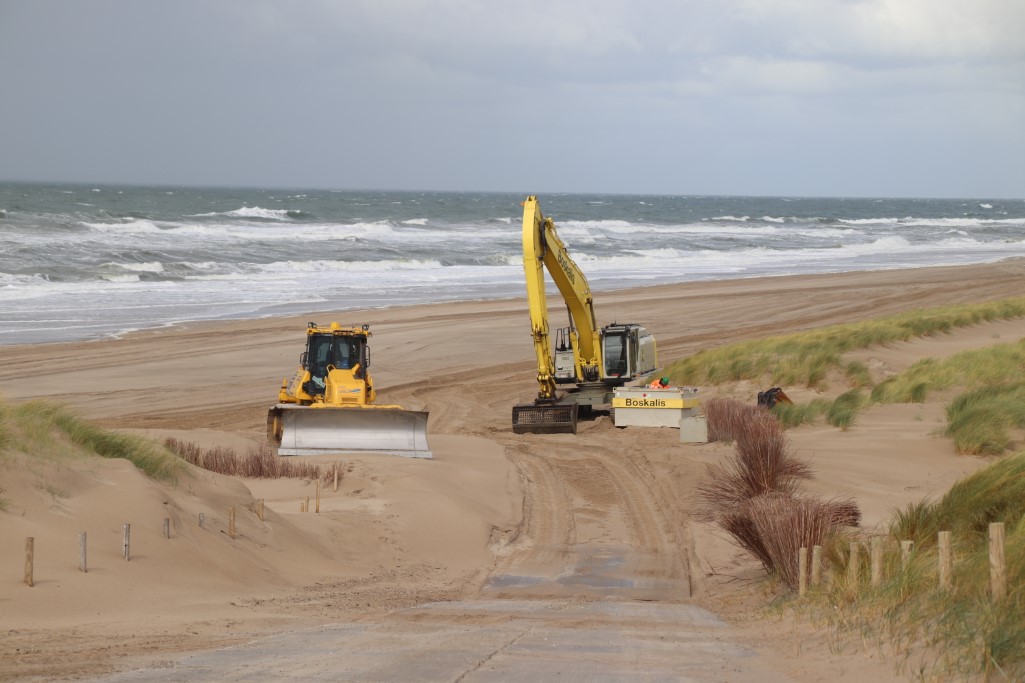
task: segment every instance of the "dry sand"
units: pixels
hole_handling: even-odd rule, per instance
[[[300,512],[300,500],[317,495],[314,483],[295,480],[239,480],[197,470],[174,486],[149,481],[125,461],[81,460],[39,463],[13,455],[0,460],[0,495],[7,501],[0,528],[0,680],[88,677],[310,625],[373,619],[398,608],[456,599],[637,600],[705,606],[732,624],[729,637],[755,652],[760,667],[794,681],[904,681],[883,652],[856,644],[838,648],[828,634],[786,616],[757,614],[755,607],[764,599],[758,566],[712,527],[692,520],[694,486],[708,464],[730,452],[726,445],[680,445],[676,429],[613,428],[607,417],[582,424],[578,435],[514,435],[510,428],[511,405],[532,400],[536,390],[525,302],[473,302],[194,325],[136,333],[118,340],[0,347],[0,393],[11,403],[39,397],[58,401],[106,427],[245,451],[264,440],[265,415],[281,381],[297,365],[306,320],[371,323],[378,400],[430,411],[431,461],[384,456],[337,457],[345,470],[337,491],[323,486],[319,511]],[[654,332],[663,363],[705,348],[743,339],[865,319],[921,307],[984,301],[1023,294],[1025,261],[1012,260],[993,265],[743,280],[655,287],[597,294],[596,310],[600,321],[640,322]],[[940,492],[985,461],[956,455],[950,442],[936,435],[943,421],[942,402],[880,408],[867,412],[847,433],[816,425],[791,431],[794,450],[815,468],[809,490],[823,495],[853,497],[862,507],[866,527],[882,524],[893,509]],[[1025,320],[985,325],[860,354],[878,376],[903,369],[916,360],[1025,336]],[[503,577],[566,577],[611,548],[623,563],[603,570],[608,586],[580,581],[503,582]],[[701,387],[701,397],[727,395],[753,402],[759,386]],[[22,583],[25,537],[35,537],[35,587]],[[88,531],[88,574],[78,571],[78,534]],[[124,523],[132,528],[132,560],[121,557]],[[237,508],[237,537],[227,535],[227,510]],[[267,504],[264,522],[254,513],[257,498]],[[810,390],[787,386],[790,395],[805,399]],[[164,518],[171,519],[171,539],[161,536]]]

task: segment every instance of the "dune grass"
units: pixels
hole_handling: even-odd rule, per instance
[[[103,430],[75,416],[58,404],[45,401],[30,401],[14,405],[0,403],[0,421],[3,437],[0,447],[8,451],[17,451],[29,456],[52,460],[89,454],[110,458],[123,458],[130,461],[147,476],[174,484],[186,469],[182,461],[154,442],[138,437]]]
[[[818,387],[833,371],[845,375],[852,387],[865,387],[871,381],[866,367],[859,363],[844,363],[841,356],[847,352],[915,338],[949,332],[954,329],[984,322],[1025,316],[1025,296],[980,304],[925,309],[863,322],[828,326],[813,330],[755,340],[750,340],[700,352],[670,364],[664,372],[674,383],[683,385],[716,384],[731,381],[768,379],[772,385]]]
[[[948,431],[960,453],[984,455],[1002,453],[1013,443],[1010,429],[1025,427],[1025,406],[1016,387],[1025,363],[1025,342],[999,344],[956,354],[943,360],[922,359],[901,374],[874,385],[869,369],[861,361],[844,361],[843,354],[852,350],[949,331],[955,328],[982,322],[1022,316],[1025,311],[1025,297],[981,304],[931,309],[854,324],[831,326],[817,330],[737,343],[690,356],[670,365],[665,372],[677,384],[693,384],[748,380],[783,386],[799,384],[821,389],[828,378],[842,378],[849,390],[832,399],[816,399],[808,403],[778,404],[772,409],[782,425],[790,428],[822,419],[844,431],[853,425],[859,412],[874,405],[892,403],[922,403],[934,392],[963,387],[969,391],[948,409]]]
[[[873,588],[863,571],[857,590],[847,583],[842,557],[834,583],[822,596],[823,606],[840,629],[863,638],[867,633],[886,641],[905,656],[908,672],[917,672],[928,681],[987,675],[992,680],[1025,680],[1025,451],[1004,458],[956,483],[940,500],[917,503],[894,513],[886,538],[885,581]],[[997,602],[990,597],[988,527],[991,522],[1005,523],[1008,597]],[[939,531],[950,531],[953,539],[954,565],[951,589],[939,587],[937,537]],[[902,568],[900,541],[914,541],[914,549],[906,566]]]

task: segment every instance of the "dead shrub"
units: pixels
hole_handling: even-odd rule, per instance
[[[736,451],[726,458],[724,463],[710,466],[706,475],[696,488],[698,497],[702,504],[705,518],[715,519],[735,511],[746,501],[767,493],[780,493],[791,496],[798,492],[800,481],[812,477],[811,467],[791,454],[785,431],[767,410],[752,407],[743,418],[730,425]],[[739,416],[741,411],[731,413]]]
[[[299,478],[313,480],[322,477],[321,469],[318,464],[305,461],[293,461],[280,457],[266,444],[251,448],[246,456],[240,456],[232,449],[219,446],[205,450],[191,442],[183,442],[173,438],[167,438],[164,445],[171,451],[195,466],[224,475],[252,478]],[[333,481],[335,468],[340,467],[336,461],[327,471]]]
[[[732,442],[743,424],[750,420],[753,412],[765,412],[756,406],[751,406],[734,399],[724,398],[712,398],[703,403],[703,410],[706,417],[709,442]]]
[[[696,489],[699,502],[698,516],[716,523],[730,535],[738,545],[759,560],[767,572],[778,574],[785,585],[795,589],[798,579],[798,548],[826,544],[826,540],[841,526],[857,526],[862,516],[857,504],[850,500],[827,501],[799,495],[801,483],[812,476],[811,466],[791,454],[785,430],[769,410],[730,399],[711,399],[704,405],[711,439],[735,442],[734,452],[718,464],[711,465]]]
[[[830,536],[844,523],[851,520],[852,507],[857,512],[855,521],[860,521],[860,512],[852,501],[825,501],[812,497],[793,497],[783,494],[771,493],[749,500],[741,513],[749,518],[747,523],[754,531],[757,541],[753,546],[760,549],[761,555],[744,546],[755,554],[768,572],[775,572],[788,588],[795,589],[799,583],[799,548],[804,547],[810,549],[816,545],[825,546]]]

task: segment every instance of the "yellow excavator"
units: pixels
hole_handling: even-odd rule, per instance
[[[635,323],[613,323],[600,328],[596,323],[591,292],[586,277],[571,258],[551,218],[543,216],[536,196],[528,196],[524,204],[522,231],[523,257],[532,336],[537,359],[539,392],[533,403],[513,406],[512,416],[514,433],[576,433],[578,415],[604,408],[612,403],[614,389],[654,371],[657,367],[655,339],[645,328]],[[545,276],[546,269],[567,305],[569,326],[557,329],[553,347],[549,329]],[[558,385],[573,385],[560,391]]]
[[[369,324],[344,327],[335,321],[325,327],[310,321],[307,327],[306,350],[301,354],[298,368],[292,377],[283,379],[277,404],[269,410],[267,420],[268,439],[280,455],[312,455],[334,453],[387,453],[410,457],[431,458],[432,454],[427,441],[428,412],[403,410],[399,405],[378,405],[370,371]]]

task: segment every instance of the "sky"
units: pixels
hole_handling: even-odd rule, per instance
[[[1019,0],[165,0],[0,0],[0,180],[161,185],[408,190],[748,195],[1025,198],[1025,1]]]

